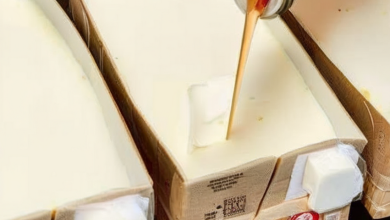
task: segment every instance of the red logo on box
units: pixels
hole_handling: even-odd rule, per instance
[[[312,212],[308,212],[297,214],[291,217],[290,220],[319,220],[319,214],[315,212],[311,211]]]

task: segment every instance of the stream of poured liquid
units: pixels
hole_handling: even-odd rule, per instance
[[[252,39],[254,31],[256,27],[257,21],[260,17],[263,12],[269,1],[270,0],[247,0],[247,6],[246,17],[243,36],[238,66],[237,70],[235,83],[233,96],[227,131],[226,139],[229,139],[234,119],[234,116],[238,99],[243,77],[247,60]]]

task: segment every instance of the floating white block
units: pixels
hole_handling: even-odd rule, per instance
[[[191,121],[190,136],[190,151],[194,147],[203,147],[211,145],[215,143],[224,141],[226,138],[227,129],[234,84],[234,76],[224,76],[215,78],[205,83],[192,85],[189,89],[188,92],[190,108]]]

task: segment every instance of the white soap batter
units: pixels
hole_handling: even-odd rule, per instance
[[[142,113],[155,131],[160,140],[171,152],[189,179],[199,177],[234,167],[267,156],[277,156],[307,145],[335,138],[335,133],[325,114],[316,101],[297,70],[266,26],[260,21],[255,34],[245,75],[231,136],[228,141],[215,144],[206,148],[197,149],[189,155],[187,149],[190,120],[183,118],[188,113],[187,90],[191,85],[205,82],[219,76],[235,74],[236,70],[244,22],[244,16],[233,1],[219,0],[168,0],[164,1],[156,0],[139,1],[135,0],[86,0],[87,4],[99,30],[109,49],[131,96]]]
[[[390,54],[390,1],[386,0],[366,1],[346,0],[342,1],[336,0],[322,1],[300,0],[292,7],[292,11],[297,18],[316,41],[320,47],[330,59],[371,104],[390,122],[390,103],[389,99],[390,89],[390,64],[389,60]]]
[[[88,79],[63,39],[35,3],[30,0],[0,0],[0,210],[0,220],[9,219],[40,210],[47,210],[62,204],[94,195],[115,188],[128,187],[129,183],[125,169],[118,156],[107,129],[100,106]]]

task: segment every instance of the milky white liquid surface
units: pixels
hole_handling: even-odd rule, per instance
[[[199,148],[189,154],[187,150],[189,129],[187,90],[191,85],[206,82],[220,76],[234,75],[236,71],[244,21],[244,17],[233,1],[219,0],[212,1],[206,0],[159,1],[155,0],[142,1],[128,0],[87,0],[87,5],[105,42],[106,43],[133,100],[153,129],[163,145],[167,147],[181,167],[188,179],[195,178],[221,171],[267,156],[277,156],[307,145],[334,138],[335,133],[328,119],[316,101],[295,67],[266,26],[260,21],[256,30],[241,91],[231,136],[228,141],[214,144],[206,148]]]
[[[86,76],[63,39],[35,3],[30,0],[0,0],[0,208],[0,219],[9,219],[40,210],[47,210],[62,204],[94,195],[115,188],[128,187],[129,183],[124,166],[121,163],[110,137],[96,96]]]
[[[337,0],[321,1],[301,0],[292,6],[292,11],[297,18],[316,41],[320,47],[330,59],[341,71],[348,79],[384,117],[390,123],[390,64],[389,60],[390,54],[390,1],[386,0],[366,1],[347,0],[341,1]]]

